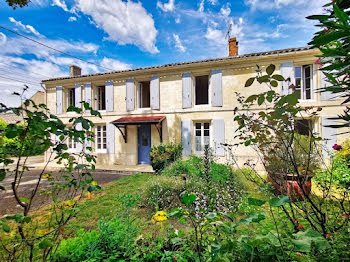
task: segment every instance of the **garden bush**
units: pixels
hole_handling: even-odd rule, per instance
[[[182,144],[159,144],[161,145],[154,146],[151,148],[150,155],[150,161],[152,166],[156,173],[160,173],[166,166],[177,160],[181,158],[183,147],[182,149]]]
[[[98,224],[98,229],[86,233],[82,228],[79,232],[76,237],[65,240],[62,241],[57,250],[52,257],[52,261],[58,262],[81,261],[116,261],[129,260],[133,254],[135,247],[135,241],[139,232],[133,220],[132,220],[127,216],[117,216],[110,220],[101,219]]]

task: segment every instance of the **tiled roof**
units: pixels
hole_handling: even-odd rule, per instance
[[[50,81],[61,80],[79,78],[107,75],[115,74],[119,74],[131,72],[145,71],[149,70],[169,68],[190,65],[197,64],[202,64],[216,62],[221,62],[248,58],[255,57],[260,57],[273,55],[286,54],[290,53],[306,51],[316,49],[310,46],[304,47],[292,48],[269,51],[253,53],[240,55],[239,56],[219,58],[200,60],[185,62],[173,63],[161,65],[131,69],[115,71],[100,73],[88,74],[76,76],[72,76],[53,78],[41,81],[44,82],[48,82]]]
[[[165,116],[143,116],[141,117],[123,117],[113,121],[111,123],[116,125],[120,125],[143,124],[147,123],[156,124],[160,123],[161,121],[165,119]]]

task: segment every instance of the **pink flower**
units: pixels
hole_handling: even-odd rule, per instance
[[[335,144],[331,147],[336,151],[340,151],[342,148],[342,146],[337,144]]]
[[[315,62],[316,65],[319,65],[320,68],[323,67],[323,63],[322,65],[321,60],[319,57]]]
[[[326,237],[329,238],[332,236],[329,234],[328,233]]]
[[[297,219],[293,220],[298,223],[300,221]]]
[[[297,256],[301,258],[302,256],[302,254],[297,254],[299,255]]]

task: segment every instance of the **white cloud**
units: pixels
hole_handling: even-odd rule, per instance
[[[178,16],[175,20],[175,23],[178,24],[182,21],[181,20]]]
[[[69,12],[69,11],[65,2],[65,0],[53,0],[52,2],[52,6],[56,6],[61,7],[64,11]]]
[[[7,39],[6,35],[0,32],[0,45],[5,44],[5,43],[7,40]]]
[[[12,17],[9,17],[10,22],[14,23],[15,25],[23,31],[27,33],[31,33],[38,36],[39,35],[41,34],[32,26],[30,25],[25,25],[20,21],[18,21]]]
[[[163,3],[165,4],[161,3],[163,2],[157,1],[157,7],[161,9],[161,10],[165,12],[169,12],[174,11],[175,7],[175,0],[169,0],[169,2],[167,3]]]
[[[200,12],[204,12],[204,0],[200,0],[202,1],[200,2],[198,11]]]
[[[221,7],[220,12],[222,15],[228,17],[230,15],[231,11],[230,6],[229,8],[229,4],[224,5],[226,6]]]
[[[216,0],[208,0],[212,5],[216,5],[218,1]]]
[[[114,70],[122,70],[131,69],[132,67],[132,65],[131,64],[127,64],[122,62],[118,60],[113,59],[104,57],[101,62],[100,65],[104,67],[113,69]]]
[[[70,16],[72,17],[69,17],[68,21],[71,22],[77,21],[77,18],[74,16]]]
[[[82,12],[91,17],[96,25],[108,34],[107,40],[114,41],[121,45],[129,44],[133,44],[146,51],[153,53],[158,53],[159,51],[155,45],[158,31],[155,29],[153,17],[146,11],[141,2],[136,3],[131,1],[126,2],[119,0],[110,1],[106,0],[76,0],[78,9]]]
[[[186,50],[186,49],[183,45],[181,39],[180,41],[179,35],[178,35],[174,33],[173,36],[175,43],[175,47],[181,52],[185,52]]]

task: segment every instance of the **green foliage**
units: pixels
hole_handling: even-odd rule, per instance
[[[344,99],[343,104],[350,102],[350,71],[349,67],[350,51],[350,26],[349,9],[350,5],[349,1],[343,0],[336,0],[329,3],[324,6],[327,13],[323,15],[315,15],[307,17],[308,19],[315,20],[319,22],[317,26],[321,29],[317,32],[316,32],[313,39],[309,44],[320,49],[322,54],[319,56],[321,60],[319,64],[324,65],[320,70],[325,73],[327,79],[330,84],[328,87],[322,87],[321,92],[332,92],[335,96],[339,96]],[[350,127],[350,115],[349,106],[347,106],[343,113],[338,117],[344,122],[334,127]]]
[[[99,221],[98,229],[90,232],[79,231],[76,237],[62,241],[57,251],[53,256],[52,260],[55,261],[108,261],[129,260],[133,253],[135,248],[135,241],[138,234],[138,230],[134,223],[134,221],[127,217],[116,216],[115,218],[108,220],[103,219]]]
[[[19,8],[17,7],[21,8],[28,5],[30,2],[30,0],[6,0],[6,1],[10,7],[12,7],[14,9]]]
[[[182,149],[182,144],[159,144],[161,145],[154,146],[151,148],[150,155],[150,161],[152,166],[156,173],[158,173],[158,174],[163,170],[170,164],[181,158],[183,147]]]

